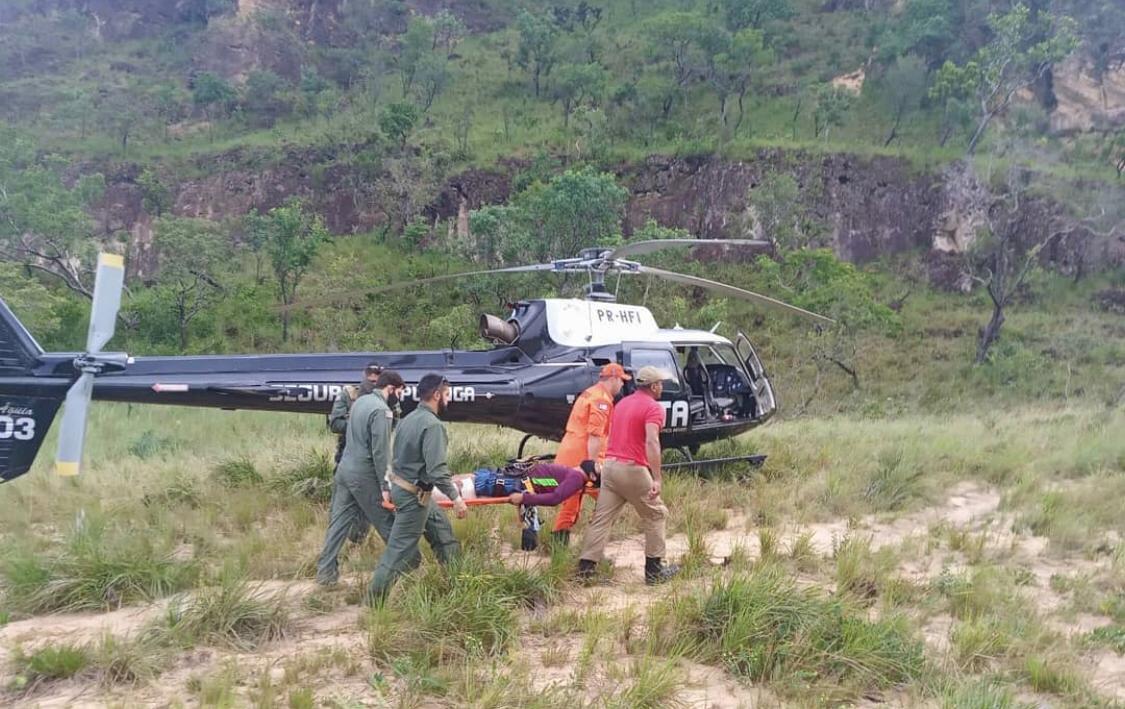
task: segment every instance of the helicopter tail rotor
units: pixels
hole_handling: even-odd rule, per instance
[[[103,353],[102,349],[114,336],[124,281],[124,259],[118,255],[103,253],[99,254],[90,321],[85,352],[74,359],[74,368],[81,374],[67,392],[60,426],[56,470],[59,475],[73,476],[78,474],[84,445],[87,418],[95,377],[108,369],[122,369],[129,359],[124,353]]]

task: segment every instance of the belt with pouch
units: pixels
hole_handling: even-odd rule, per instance
[[[403,478],[392,472],[387,472],[387,480],[401,489],[411,494],[416,496],[419,502],[423,506],[427,504],[432,496],[432,485],[427,489],[423,489],[418,485]]]

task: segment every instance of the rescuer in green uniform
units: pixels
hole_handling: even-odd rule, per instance
[[[328,426],[330,431],[338,436],[335,458],[335,462],[338,468],[345,447],[347,422],[353,405],[358,398],[373,391],[383,367],[376,362],[371,362],[364,369],[364,379],[360,384],[342,386],[328,417]],[[350,541],[356,544],[362,543],[370,529],[365,516],[361,515],[355,518],[347,536]],[[335,498],[335,484],[329,506],[332,510],[332,502]]]
[[[406,388],[402,376],[385,369],[377,378],[372,392],[357,398],[348,417],[345,435],[347,444],[336,470],[329,522],[324,548],[317,563],[317,582],[323,585],[333,585],[338,579],[338,554],[357,520],[363,520],[375,528],[384,541],[388,541],[394,518],[393,513],[383,507],[383,478],[387,470],[390,451],[394,403]]]
[[[399,423],[395,438],[392,473],[388,473],[391,500],[397,509],[387,545],[375,571],[369,591],[369,600],[378,602],[385,598],[397,577],[417,567],[420,559],[418,545],[424,534],[442,564],[448,563],[460,553],[460,547],[448,519],[437,507],[432,498],[432,490],[436,487],[453,501],[455,514],[462,519],[467,513],[467,506],[452,481],[447,461],[448,435],[439,417],[444,413],[449,401],[449,385],[443,376],[428,373],[418,384],[416,394],[419,405]]]

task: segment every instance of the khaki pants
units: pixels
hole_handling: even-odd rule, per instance
[[[645,537],[645,556],[649,558],[663,558],[665,551],[665,523],[667,509],[660,496],[650,499],[649,494],[653,481],[651,474],[646,467],[607,458],[604,464],[600,494],[588,529],[585,535],[580,558],[596,562],[601,560],[614,523],[625,504],[631,504],[642,520],[642,527]]]

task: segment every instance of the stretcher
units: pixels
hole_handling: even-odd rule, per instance
[[[470,474],[458,474],[452,476],[453,484],[459,487],[461,495],[467,506],[475,506],[509,504],[509,496],[493,497],[482,497],[477,494],[474,484],[474,476]],[[452,508],[453,502],[443,493],[435,488],[433,492],[433,498],[436,504],[444,508]],[[384,499],[382,506],[386,509],[394,511],[395,507],[389,500]],[[592,494],[593,488],[587,487],[583,489],[584,494]]]

